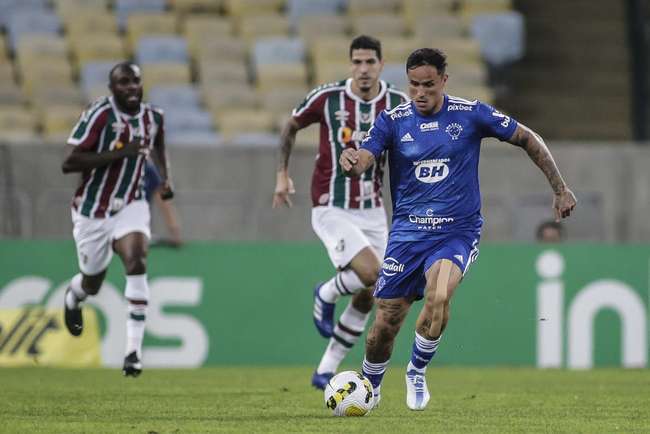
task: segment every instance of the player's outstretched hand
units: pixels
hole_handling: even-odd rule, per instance
[[[558,222],[563,218],[569,217],[571,213],[574,209],[577,203],[577,199],[573,193],[570,189],[566,188],[566,189],[559,193],[555,195],[553,204],[556,220]]]
[[[162,185],[160,191],[160,195],[161,199],[165,201],[168,200],[172,199],[174,196],[174,192],[172,187],[170,181],[166,180]]]
[[[287,171],[278,171],[276,177],[276,184],[273,196],[272,208],[276,208],[285,205],[290,208],[292,206],[292,202],[289,196],[295,194],[295,190],[293,181],[288,175]]]
[[[339,162],[342,168],[346,172],[350,172],[357,163],[359,159],[357,149],[347,148],[343,150],[340,156]]]

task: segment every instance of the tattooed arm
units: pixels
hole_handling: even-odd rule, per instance
[[[519,124],[508,142],[525,150],[530,158],[541,170],[547,178],[554,193],[554,199],[553,206],[555,213],[556,221],[569,216],[575,207],[577,202],[573,192],[568,188],[559,171],[551,153],[541,137],[529,128],[522,124]]]

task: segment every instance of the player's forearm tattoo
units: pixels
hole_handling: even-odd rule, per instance
[[[288,169],[289,161],[293,146],[294,146],[297,129],[293,124],[290,123],[286,125],[281,133],[281,145],[279,155],[279,160],[277,166],[278,171]]]
[[[528,128],[523,128],[522,133],[517,135],[516,140],[514,144],[523,148],[527,153],[533,162],[542,170],[549,182],[555,194],[560,194],[566,187],[565,183],[549,150],[541,137]]]

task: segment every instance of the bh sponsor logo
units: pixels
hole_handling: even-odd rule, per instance
[[[440,159],[426,160],[412,163],[415,165],[415,175],[418,180],[424,183],[436,183],[446,178],[449,174],[449,168],[446,163],[450,161],[450,159]]]
[[[408,108],[404,110],[397,111],[391,114],[390,115],[391,120],[395,120],[404,117],[411,116],[412,114],[412,108]]]
[[[474,106],[470,106],[461,104],[449,104],[447,108],[447,111],[472,111]]]
[[[395,259],[391,257],[387,257],[384,261],[382,265],[383,274],[386,276],[392,276],[396,274],[404,271],[404,265]]]

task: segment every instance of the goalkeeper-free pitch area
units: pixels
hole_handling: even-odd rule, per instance
[[[190,370],[145,370],[140,378],[122,378],[120,370],[98,369],[78,370],[35,368],[0,368],[0,432],[21,433],[184,433],[237,432],[246,433],[289,432],[374,433],[509,433],[513,432],[622,433],[650,432],[650,372],[643,370],[612,370],[575,371],[508,368],[448,368],[430,367],[427,376],[432,398],[426,410],[421,412],[409,411],[405,404],[404,368],[394,365],[385,378],[380,406],[363,418],[334,418],[326,408],[322,392],[308,386],[313,368],[289,367],[219,367]]]

